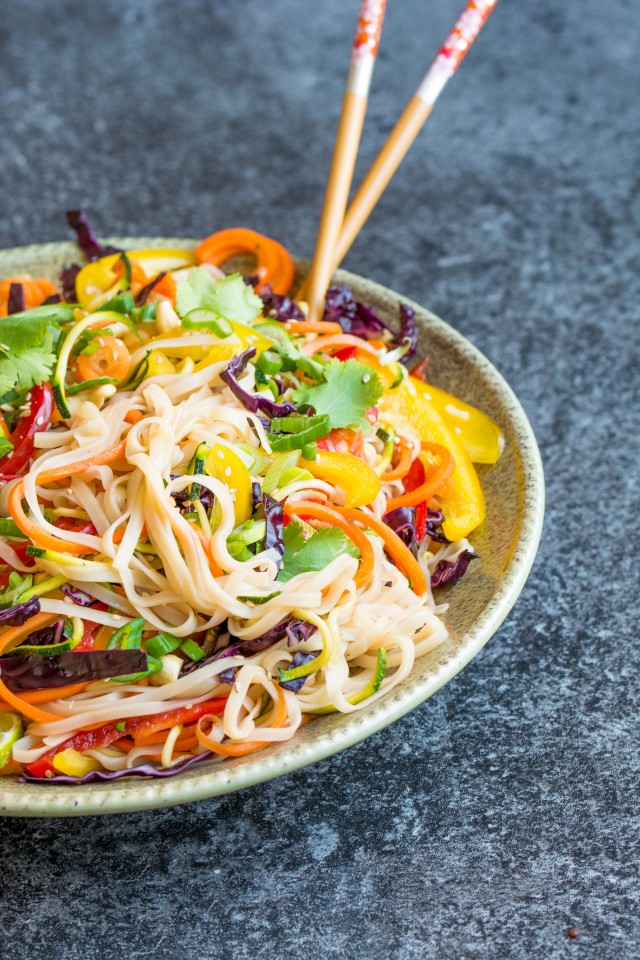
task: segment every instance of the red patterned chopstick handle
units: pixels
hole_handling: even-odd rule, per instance
[[[444,42],[415,95],[429,103],[434,103],[446,82],[456,72],[489,16],[497,4],[498,0],[469,0],[463,12],[456,22],[453,29]]]
[[[347,90],[357,93],[367,97],[374,62],[378,52],[380,38],[386,7],[386,0],[361,0],[360,9],[353,42],[351,64],[347,86]]]

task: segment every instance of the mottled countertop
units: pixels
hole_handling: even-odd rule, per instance
[[[560,3],[501,3],[347,260],[346,266],[401,291],[443,316],[494,360],[524,404],[540,443],[548,486],[546,526],[535,569],[513,613],[479,657],[431,700],[384,732],[330,760],[238,794],[175,809],[86,820],[5,820],[0,824],[3,877],[1,957],[100,960],[321,957],[350,958],[628,958],[640,956],[638,897],[638,565],[631,546],[639,511],[634,380],[638,385],[639,23],[630,0]],[[275,235],[297,253],[310,255],[330,153],[357,1],[235,0],[129,0],[125,3],[27,0],[3,5],[0,31],[2,247],[65,238],[64,210],[86,205],[102,233],[201,236],[223,226],[246,224]],[[460,8],[460,0],[390,3],[365,132],[361,162],[370,161]]]

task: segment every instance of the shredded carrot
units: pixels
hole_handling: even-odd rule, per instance
[[[123,539],[126,532],[126,527],[120,527],[114,531],[112,539],[114,543],[119,544]],[[139,539],[142,541],[146,540],[147,536],[147,530],[146,523],[143,523],[140,533]],[[122,588],[118,589],[118,585],[114,585],[113,590],[124,596],[125,594]]]
[[[149,302],[154,302],[160,299],[169,299],[174,305],[176,300],[177,284],[173,276],[168,272],[153,288],[149,296]]]
[[[159,730],[146,736],[135,736],[135,742],[136,746],[143,746],[164,743],[172,728],[170,725],[167,729]],[[185,742],[189,741],[193,741],[193,746],[197,747],[198,743],[196,736],[196,723],[184,727],[184,730],[176,742],[176,749],[191,749],[191,746],[185,747]]]
[[[129,351],[123,342],[116,337],[98,337],[94,342],[99,349],[89,355],[80,355],[77,359],[77,369],[80,380],[85,381],[105,377],[121,381],[127,376],[131,363],[131,359]]]
[[[399,442],[396,448],[400,453],[399,459],[395,466],[381,475],[382,482],[386,482],[394,480],[400,479],[406,476],[410,469],[413,461],[413,445],[403,437],[399,437]]]
[[[0,677],[0,697],[14,710],[33,721],[44,723],[56,721],[62,718],[58,715],[50,714],[29,703],[9,690],[6,685]]]
[[[276,294],[286,295],[294,279],[295,267],[287,250],[275,240],[245,228],[231,228],[226,230],[219,231],[205,238],[195,250],[199,262],[219,266],[232,257],[242,254],[252,254],[257,260],[259,281],[256,287],[258,292],[264,284],[268,284]]]
[[[270,745],[270,742],[265,741],[231,742],[227,741],[222,743],[212,739],[204,730],[203,725],[212,721],[208,715],[197,721],[196,734],[199,742],[213,752],[230,757],[244,756],[262,749]],[[283,692],[277,688],[278,703],[274,705],[273,714],[269,728],[280,728],[285,725],[287,718],[286,700]]]
[[[307,501],[285,502],[284,511],[289,517],[300,516],[312,518],[340,528],[351,540],[360,552],[361,556],[359,568],[354,579],[357,587],[365,585],[371,576],[374,565],[374,555],[372,546],[369,539],[363,531],[345,519],[343,508],[332,506],[331,507]],[[359,511],[351,511],[351,512],[359,515]]]
[[[21,694],[21,698],[26,702],[30,704],[38,704],[50,702],[54,700],[71,698],[82,692],[88,686],[90,681],[42,690],[29,691]]]
[[[46,278],[34,278],[27,274],[22,274],[0,281],[0,317],[6,316],[11,285],[16,282],[22,285],[26,311],[42,304],[48,297],[58,292],[56,286]]]
[[[296,334],[315,333],[329,335],[342,335],[342,328],[339,323],[328,321],[297,321],[291,320],[284,323],[285,328],[288,332]]]
[[[335,335],[317,339],[305,344],[302,349],[306,356],[312,356],[316,353],[322,351],[327,351],[340,350],[346,347],[356,347],[360,353],[371,355],[376,361],[378,357],[377,351],[362,339],[351,334],[340,333]]]
[[[44,613],[38,613],[27,620],[24,624],[6,629],[0,636],[0,654],[10,651],[33,632],[51,624],[55,621],[60,619],[59,615]]]
[[[361,523],[380,536],[384,543],[387,551],[398,567],[404,572],[411,584],[413,591],[420,597],[427,589],[425,574],[411,552],[395,532],[382,521],[358,509],[352,508],[334,507],[345,519]]]
[[[139,422],[144,419],[144,415],[141,411],[134,409],[128,411],[124,418],[125,422],[133,425]]]
[[[126,437],[116,445],[86,459],[74,462],[68,465],[55,468],[38,473],[38,483],[43,484],[73,476],[80,474],[95,466],[100,466],[114,461],[123,457],[126,449]]]
[[[221,576],[223,572],[212,553],[210,544],[211,538],[206,536],[203,530],[194,524],[190,524],[191,527],[196,534],[205,552],[212,573],[214,577]]]
[[[41,530],[28,518],[22,507],[23,483],[21,479],[12,489],[8,499],[9,511],[14,522],[27,537],[43,548],[57,551],[61,550],[76,555],[95,552],[91,547],[55,537]],[[44,471],[37,476],[38,483],[42,484],[63,479],[80,474],[93,467],[105,464],[121,458],[124,454],[126,447],[126,439],[115,446],[91,457],[68,465]]]
[[[416,506],[421,503],[426,503],[442,486],[452,475],[455,464],[451,453],[443,446],[433,443],[423,443],[425,450],[438,458],[440,462],[431,463],[425,453],[418,454],[424,468],[424,480],[422,484],[413,490],[388,500],[386,508],[388,512],[400,507],[407,507]]]

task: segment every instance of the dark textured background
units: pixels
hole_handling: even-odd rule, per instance
[[[633,0],[511,0],[500,5],[345,264],[431,307],[477,344],[509,379],[531,418],[545,461],[549,497],[545,533],[532,577],[507,623],[464,673],[413,714],[347,753],[244,793],[166,811],[78,821],[4,821],[1,825],[3,959],[252,958],[627,958],[640,956],[638,909],[638,699],[637,572],[629,545],[638,525],[637,419],[633,420],[633,377],[637,382],[639,125],[638,12]],[[0,247],[65,238],[64,209],[85,204],[102,232],[199,236],[240,223],[275,235],[300,255],[311,252],[344,77],[357,0],[256,0],[15,3],[0,2],[0,167],[3,187]],[[390,2],[361,155],[368,163],[458,12],[460,0]]]

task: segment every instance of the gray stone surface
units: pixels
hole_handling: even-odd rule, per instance
[[[454,681],[409,717],[339,757],[237,795],[162,812],[78,821],[5,821],[0,825],[3,889],[1,955],[9,959],[210,958],[628,958],[640,956],[638,911],[637,562],[630,545],[639,517],[636,403],[639,239],[638,20],[632,0],[512,3],[501,4],[346,263],[428,305],[469,337],[495,362],[521,397],[540,441],[549,486],[546,530],[533,574],[512,615],[482,654]],[[0,246],[64,238],[64,209],[85,204],[103,233],[202,235],[222,226],[246,224],[280,237],[295,252],[310,254],[335,126],[356,0],[272,1],[5,2],[0,3],[0,163],[3,203]],[[391,2],[361,154],[369,162],[458,11],[460,0]]]

